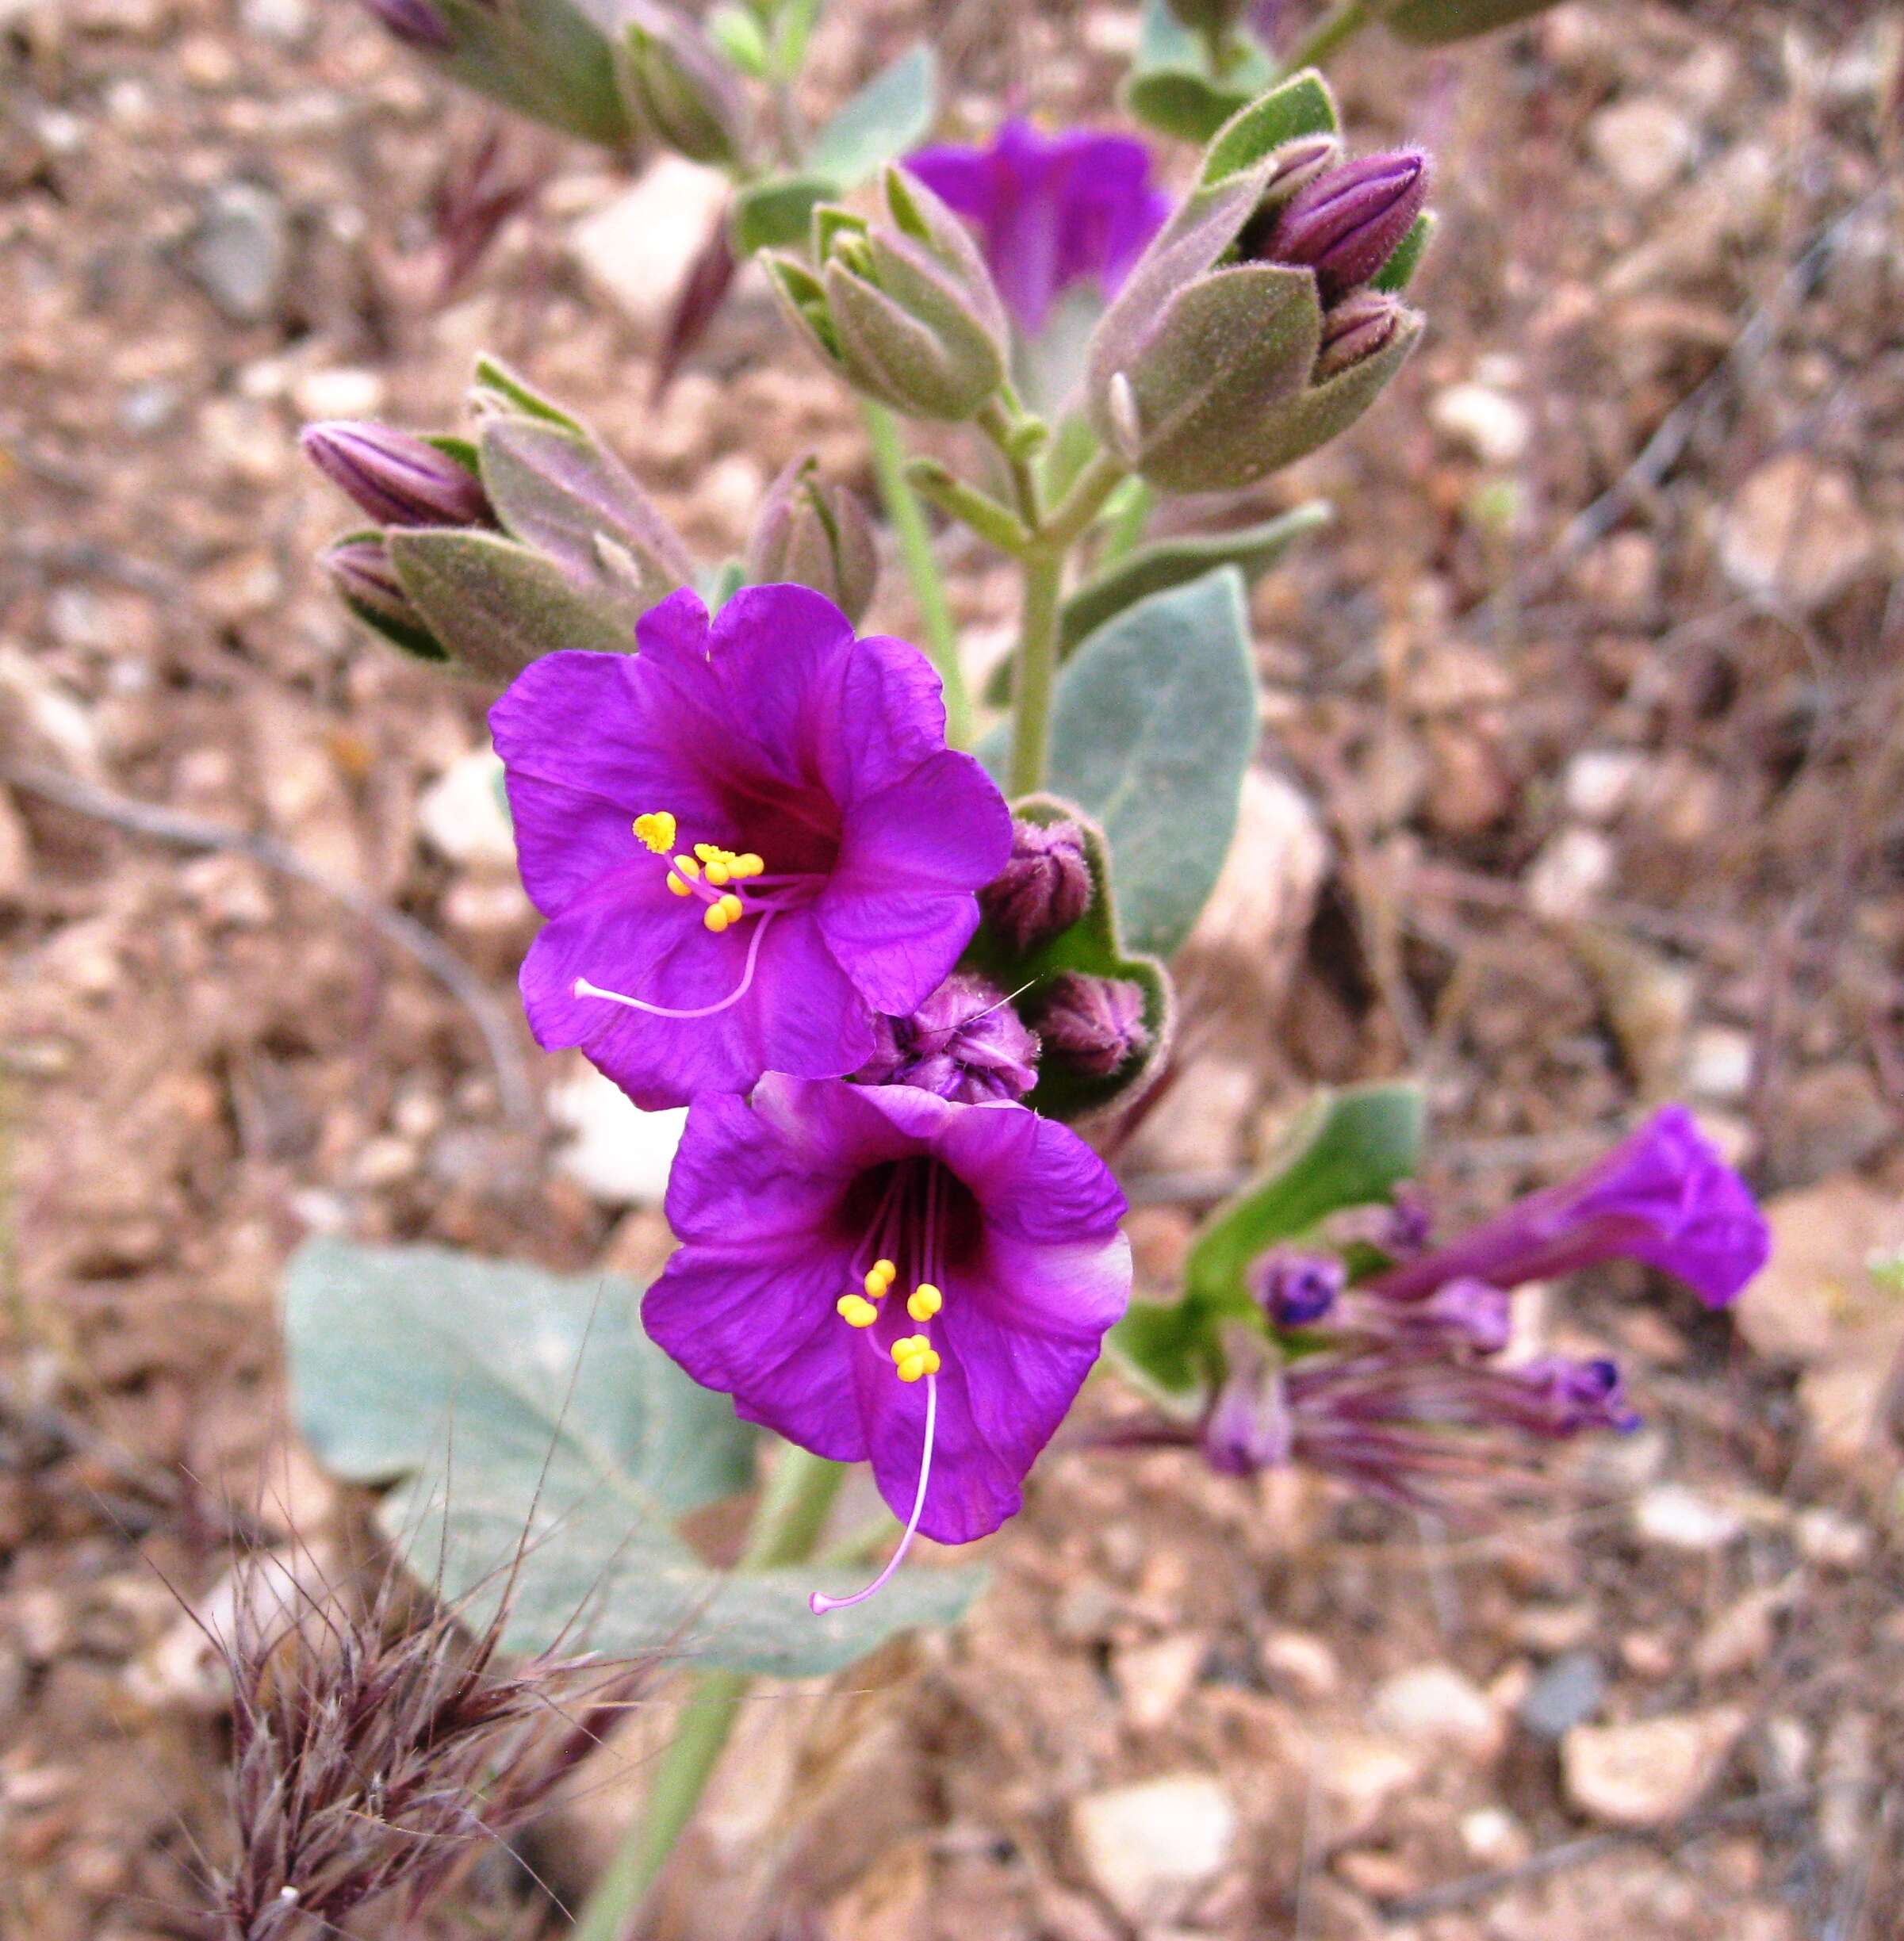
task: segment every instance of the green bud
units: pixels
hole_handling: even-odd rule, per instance
[[[998,391],[1006,379],[1009,325],[989,272],[964,225],[922,183],[891,167],[882,178],[880,216],[869,222],[845,209],[822,204],[813,215],[813,266],[787,255],[768,251],[762,258],[789,320],[825,360],[853,388],[910,415],[956,422],[969,419]]]
[[[1555,0],[1395,0],[1383,17],[1385,26],[1400,37],[1419,44],[1437,46],[1481,35],[1531,17],[1555,4]]]
[[[872,529],[864,507],[856,496],[842,486],[829,484],[818,478],[816,460],[810,454],[798,458],[781,473],[763,501],[749,542],[747,578],[755,584],[789,582],[806,586],[826,595],[856,626],[870,604],[876,586],[879,561]]]
[[[722,167],[734,167],[745,156],[749,118],[745,99],[733,68],[716,52],[692,21],[655,0],[636,0],[622,32],[619,73],[624,96],[636,121],[660,143],[693,161]]]

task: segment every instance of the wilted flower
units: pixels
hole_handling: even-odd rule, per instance
[[[905,1017],[880,1016],[874,1020],[876,1047],[872,1058],[852,1076],[864,1084],[912,1085],[960,1104],[1017,1101],[1036,1084],[1040,1040],[1020,1020],[1006,994],[979,975],[960,972],[949,978],[914,1012]]]
[[[657,0],[630,0],[621,30],[619,68],[623,90],[638,122],[659,142],[690,159],[710,165],[728,167],[741,160],[747,142],[747,104],[735,73],[707,40],[695,21]]]
[[[870,519],[858,496],[843,486],[829,484],[818,477],[817,461],[809,454],[791,461],[771,487],[758,512],[747,550],[749,579],[757,584],[788,581],[811,588],[833,602],[856,625],[872,602],[879,570],[876,545]]]
[[[382,525],[407,527],[493,526],[494,515],[480,479],[473,471],[423,438],[377,423],[341,420],[312,423],[299,435],[305,456],[368,515]]]
[[[1057,297],[1075,284],[1094,282],[1106,297],[1113,294],[1169,212],[1169,199],[1151,182],[1151,158],[1145,144],[1133,137],[1073,129],[1047,136],[1016,117],[1006,122],[986,147],[941,146],[915,152],[904,167],[974,227],[999,291],[1020,331],[1034,336],[1044,327]]]
[[[1119,1227],[1125,1202],[1107,1169],[1073,1131],[1016,1104],[956,1104],[914,1088],[799,1082],[770,1074],[751,1097],[701,1098],[691,1108],[667,1196],[666,1216],[682,1244],[642,1303],[646,1332],[700,1383],[734,1396],[738,1414],[831,1461],[867,1461],[889,1507],[937,1541],[963,1544],[989,1533],[1019,1508],[1021,1481],[1067,1411],[1130,1294],[1132,1256]],[[814,1598],[816,1611],[860,1600]]]
[[[1002,302],[982,257],[964,225],[921,181],[889,167],[882,178],[880,219],[870,222],[845,209],[823,205],[814,212],[814,267],[789,254],[763,253],[772,285],[795,329],[847,382],[879,400],[915,416],[956,421],[970,419],[998,392],[1006,379],[1008,327]]]
[[[977,925],[976,889],[994,876],[1008,854],[1010,820],[1001,796],[973,757],[947,749],[938,677],[917,650],[888,637],[857,638],[840,610],[809,588],[778,585],[741,590],[712,621],[691,591],[679,591],[641,618],[637,655],[557,652],[531,664],[490,712],[493,740],[503,760],[525,888],[550,921],[526,958],[520,979],[531,1028],[545,1047],[576,1045],[644,1108],[680,1104],[707,1091],[744,1091],[768,1070],[821,1078],[856,1070],[875,1050],[874,1016],[909,1014],[948,973]]]
[[[1067,972],[1053,981],[1038,1016],[1037,1028],[1046,1048],[1090,1076],[1109,1078],[1151,1044],[1151,1033],[1144,1020],[1145,993],[1132,981]]]
[[[1023,953],[1068,928],[1086,913],[1092,895],[1092,881],[1083,832],[1077,823],[1064,819],[1044,825],[1025,818],[1013,819],[1011,856],[998,879],[980,894],[980,905],[986,921],[1014,951]]]

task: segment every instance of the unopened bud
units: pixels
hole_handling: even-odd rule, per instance
[[[1225,1330],[1224,1346],[1229,1370],[1202,1425],[1202,1444],[1206,1461],[1220,1475],[1245,1476],[1289,1463],[1294,1447],[1294,1429],[1281,1368],[1260,1340],[1239,1327]]]
[[[1347,1270],[1340,1257],[1291,1247],[1278,1247],[1259,1258],[1249,1270],[1249,1286],[1272,1326],[1294,1330],[1313,1326],[1328,1316],[1345,1291]]]
[[[1324,381],[1365,362],[1386,347],[1404,327],[1408,312],[1398,299],[1384,292],[1366,289],[1354,292],[1325,315],[1315,376],[1316,382]]]
[[[878,579],[878,554],[872,525],[861,500],[845,486],[826,484],[818,477],[816,461],[810,455],[797,459],[781,473],[763,501],[749,540],[747,555],[748,576],[753,584],[791,582],[809,587],[829,599],[856,626],[872,602]]]
[[[1021,1020],[1004,993],[975,974],[957,973],[949,978],[909,1017],[875,1016],[875,1051],[854,1077],[861,1084],[910,1085],[959,1103],[1015,1102],[1036,1084],[1040,1040]]]
[[[1360,158],[1316,177],[1298,191],[1279,217],[1266,250],[1270,259],[1311,268],[1326,303],[1373,278],[1407,235],[1425,205],[1429,184],[1428,159],[1418,149]]]
[[[1638,1426],[1640,1419],[1626,1400],[1622,1377],[1617,1364],[1607,1358],[1577,1361],[1560,1356],[1538,1358],[1499,1376],[1513,1393],[1500,1411],[1516,1426],[1538,1434],[1561,1439],[1592,1430],[1630,1431]]]
[[[734,71],[704,38],[694,21],[653,0],[638,0],[622,33],[619,70],[624,92],[636,118],[659,142],[692,161],[726,167],[741,160],[746,143],[748,117],[745,98]]]
[[[454,34],[443,17],[428,0],[362,0],[366,11],[397,40],[419,51],[431,53],[446,53],[454,50],[457,44]]]
[[[319,556],[319,564],[346,603],[365,623],[408,652],[426,659],[439,660],[450,658],[402,588],[381,536],[357,534],[334,543]]]
[[[1054,981],[1037,1026],[1046,1047],[1090,1076],[1109,1078],[1150,1045],[1151,1035],[1144,1020],[1144,992],[1136,982],[1067,972]]]
[[[301,435],[300,445],[310,461],[373,519],[391,527],[493,526],[493,513],[481,483],[473,472],[423,439],[378,423],[328,420],[307,426]]]
[[[1068,928],[1082,916],[1090,903],[1093,885],[1083,832],[1075,821],[1062,821],[1047,825],[1015,818],[1010,857],[999,878],[980,894],[980,907],[987,922],[1013,951],[1021,954]]]

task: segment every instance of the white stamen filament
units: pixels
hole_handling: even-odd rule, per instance
[[[890,1580],[902,1563],[917,1532],[925,1503],[936,1437],[937,1376],[926,1376],[927,1402],[921,1464],[914,1503],[900,1542],[888,1562],[873,1582],[854,1595],[836,1598],[817,1591],[810,1595],[810,1608],[815,1615],[857,1605],[873,1597]]]
[[[679,1009],[661,1005],[600,987],[584,978],[578,977],[572,989],[577,997],[595,997],[616,1003],[647,1014],[676,1020],[691,1020],[712,1016],[730,1008],[746,995],[753,983],[761,944],[775,912],[760,913],[748,948],[741,981],[729,996],[712,1004],[695,1008]]]

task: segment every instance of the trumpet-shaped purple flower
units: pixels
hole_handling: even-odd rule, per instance
[[[956,1104],[920,1089],[791,1080],[774,1074],[746,1100],[704,1097],[692,1107],[667,1194],[667,1219],[683,1243],[642,1304],[646,1331],[699,1382],[734,1395],[737,1412],[823,1457],[870,1463],[880,1491],[896,1514],[938,1541],[961,1544],[988,1533],[1019,1508],[1021,1480],[1069,1408],[1131,1291],[1131,1250],[1118,1227],[1126,1204],[1108,1170],[1073,1131],[1014,1104]]]
[[[1009,855],[1010,820],[1000,794],[972,757],[947,749],[939,679],[917,650],[887,637],[858,638],[839,609],[806,588],[772,584],[738,592],[714,618],[684,589],[650,610],[638,623],[638,656],[560,652],[531,663],[490,712],[491,731],[504,763],[525,888],[549,921],[524,961],[520,982],[532,1029],[544,1047],[577,1046],[643,1108],[665,1108],[708,1092],[744,1091],[768,1070],[818,1078],[853,1071],[875,1051],[874,1016],[912,1012],[948,974],[977,925],[975,894]]]
[[[1370,1291],[1393,1301],[1425,1298],[1451,1281],[1465,1277],[1507,1288],[1617,1258],[1634,1258],[1684,1281],[1711,1307],[1727,1306],[1763,1265],[1769,1253],[1769,1231],[1747,1186],[1714,1150],[1684,1107],[1665,1108],[1574,1179],[1527,1196],[1463,1236],[1398,1265],[1367,1284]]]
[[[1151,181],[1151,157],[1143,143],[1132,137],[1074,129],[1048,137],[1021,119],[1006,122],[987,147],[941,146],[914,153],[904,166],[973,226],[998,288],[1018,327],[1029,337],[1041,331],[1059,295],[1075,283],[1095,280],[1107,297],[1114,291],[1170,212],[1169,200]]]

